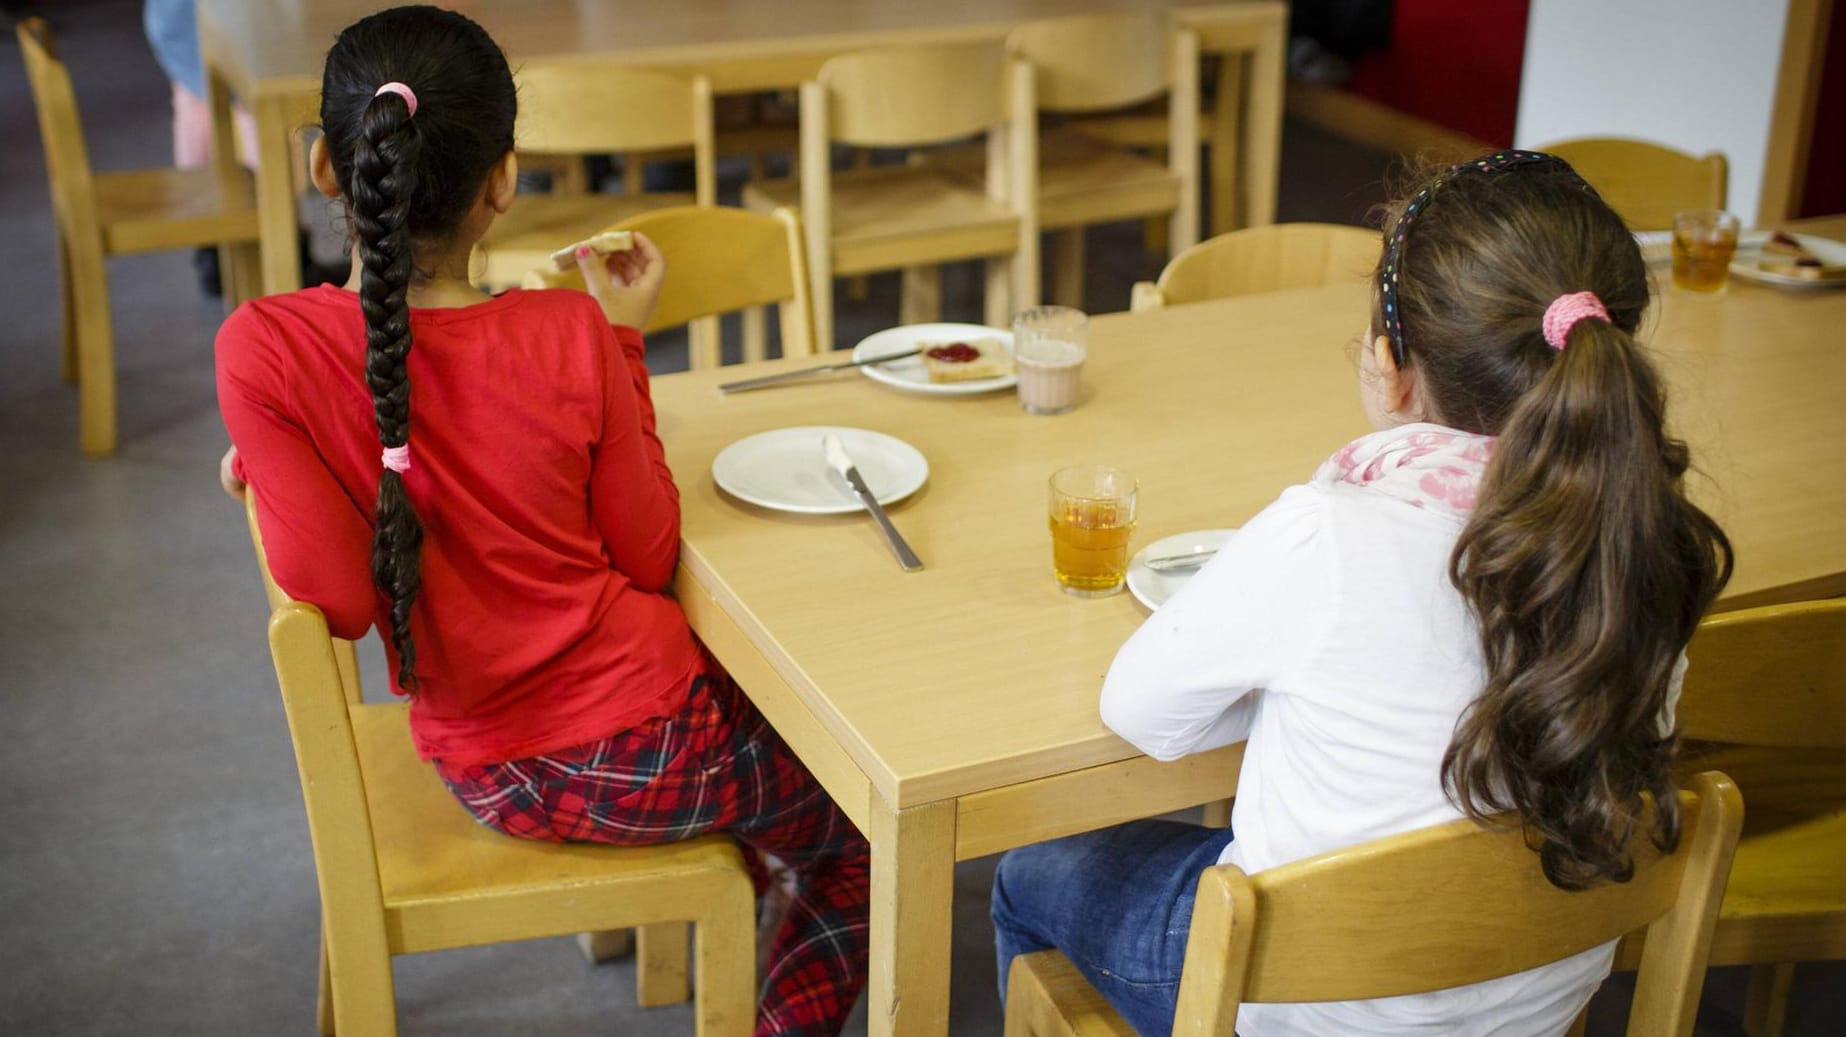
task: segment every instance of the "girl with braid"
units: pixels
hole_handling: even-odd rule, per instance
[[[1016,850],[999,863],[992,898],[1001,985],[1016,954],[1059,948],[1144,1036],[1171,1032],[1197,880],[1204,869],[1225,862],[1253,872],[1464,816],[1515,815],[1551,883],[1566,890],[1626,880],[1638,840],[1670,848],[1677,840],[1674,715],[1688,639],[1730,574],[1730,546],[1719,527],[1685,497],[1688,448],[1667,435],[1661,381],[1635,336],[1650,298],[1646,266],[1625,224],[1563,160],[1532,152],[1501,152],[1435,175],[1395,216],[1374,279],[1370,323],[1359,348],[1359,396],[1375,431],[1337,450],[1306,483],[1284,490],[1121,647],[1102,685],[1101,715],[1114,731],[1159,760],[1247,741],[1230,830],[1151,820]],[[1248,1004],[1237,1015],[1242,1037],[1339,1034],[1562,1035],[1612,966],[1612,943],[1525,973],[1415,996],[1324,1004]],[[1653,826],[1639,825],[1644,793],[1660,808]]]
[[[408,696],[414,744],[477,820],[517,837],[648,845],[720,830],[734,834],[761,879],[760,852],[783,860],[793,874],[793,900],[772,942],[756,1033],[836,1035],[865,982],[869,847],[692,633],[669,589],[679,541],[678,497],[655,428],[641,333],[666,275],[664,257],[640,234],[631,253],[577,258],[591,292],[513,290],[490,298],[468,283],[469,249],[515,198],[515,87],[501,50],[472,20],[431,7],[397,7],[346,28],[327,56],[312,181],[346,208],[355,242],[351,280],[249,302],[224,323],[216,344],[220,405],[233,445],[223,468],[227,489],[254,488],[273,577],[290,596],[320,607],[334,636],[356,640],[375,624],[384,636],[394,691]]]

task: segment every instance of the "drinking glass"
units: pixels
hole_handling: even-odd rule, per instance
[[[1081,310],[1060,306],[1042,306],[1020,312],[1014,319],[1014,361],[1020,404],[1027,412],[1037,414],[1059,414],[1071,410],[1077,403],[1080,371],[1087,353],[1087,317]]]
[[[1731,261],[1736,249],[1740,223],[1736,216],[1720,210],[1685,210],[1675,214],[1673,232],[1673,281],[1676,288],[1705,293],[1717,292],[1725,286]]]
[[[1051,476],[1049,520],[1055,576],[1065,593],[1080,597],[1103,597],[1117,593],[1123,588],[1128,562],[1128,544],[1136,519],[1137,481],[1127,472],[1103,465],[1081,465],[1061,469]]]

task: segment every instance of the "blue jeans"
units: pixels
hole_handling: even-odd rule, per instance
[[[1019,954],[1054,948],[1062,952],[1109,1002],[1144,1037],[1171,1033],[1198,879],[1233,839],[1230,830],[1152,819],[1012,850],[1002,858],[996,873],[991,905],[1002,999],[1012,959]]]

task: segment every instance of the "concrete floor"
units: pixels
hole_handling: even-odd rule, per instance
[[[0,676],[0,832],[0,1033],[46,1035],[311,1034],[318,906],[299,789],[263,636],[264,608],[240,514],[217,490],[214,467],[226,441],[214,404],[210,343],[223,310],[198,292],[187,254],[164,254],[110,262],[120,379],[120,456],[88,461],[76,451],[76,394],[59,379],[54,242],[37,130],[15,44],[0,49],[0,259],[11,289],[0,298]],[[689,1034],[687,1008],[636,1009],[629,962],[588,966],[565,939],[401,958],[395,967],[402,1034]],[[139,4],[122,0],[37,3],[54,21],[76,80],[93,162],[101,169],[157,165],[170,159],[166,88],[139,32]],[[1284,152],[1283,218],[1355,221],[1379,198],[1380,157],[1291,124]],[[957,868],[952,1033],[999,1034],[985,906],[992,862],[974,861]],[[1129,283],[1159,270],[1127,227],[1094,238],[1087,307],[1098,312],[1126,308]],[[1804,967],[1797,979],[1791,1034],[1842,1033],[1841,966]],[[1712,974],[1699,1034],[1738,1034],[1741,977],[1732,969]],[[871,300],[842,310],[844,342],[895,321],[895,281],[876,278]],[[978,319],[979,277],[963,268],[946,277],[949,319]],[[1594,1033],[1620,1033],[1626,998],[1619,978],[1597,999]],[[683,341],[664,336],[652,346],[660,371],[684,366]],[[864,1033],[863,1006],[849,1033]]]

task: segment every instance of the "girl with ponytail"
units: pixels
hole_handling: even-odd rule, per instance
[[[515,837],[644,845],[719,830],[734,832],[754,867],[765,852],[789,865],[794,900],[770,950],[758,1034],[837,1034],[864,982],[870,856],[865,842],[691,632],[669,589],[678,553],[679,501],[655,427],[642,334],[665,277],[665,258],[640,234],[632,253],[577,256],[590,292],[513,290],[490,298],[468,281],[470,249],[515,199],[515,86],[495,41],[465,16],[431,7],[399,7],[367,17],[342,32],[327,56],[312,181],[346,211],[354,248],[351,280],[246,303],[223,324],[216,345],[220,404],[233,445],[221,469],[234,497],[252,488],[273,577],[291,597],[320,607],[334,636],[355,640],[375,626],[384,637],[394,691],[409,696],[413,742],[474,817]]]
[[[1014,851],[1000,862],[993,897],[1002,986],[1013,955],[1060,948],[1143,1034],[1170,1032],[1197,877],[1218,862],[1254,871],[1455,818],[1509,814],[1523,826],[1549,880],[1565,890],[1627,880],[1637,840],[1669,848],[1677,841],[1673,715],[1690,635],[1730,575],[1730,545],[1716,524],[1685,497],[1688,449],[1667,434],[1661,381],[1636,337],[1649,299],[1649,277],[1635,241],[1618,216],[1560,158],[1513,150],[1444,170],[1390,213],[1359,362],[1361,402],[1376,431],[1349,444],[1253,519],[1121,648],[1103,686],[1101,712],[1114,731],[1160,760],[1248,740],[1230,830],[1148,821]],[[1306,1033],[1554,1035],[1564,1033],[1610,968],[1612,944],[1516,976],[1416,996],[1345,1003],[1245,1005],[1237,1023],[1243,1037]],[[1643,828],[1644,793],[1660,808]]]

